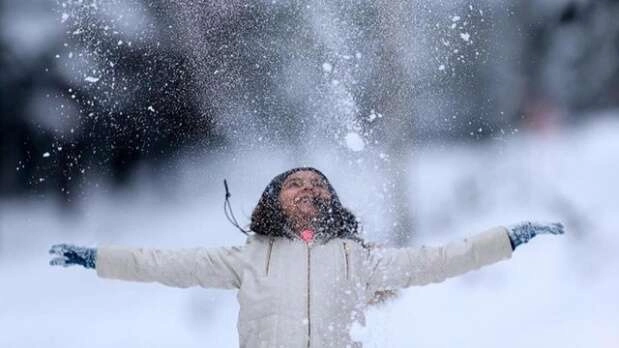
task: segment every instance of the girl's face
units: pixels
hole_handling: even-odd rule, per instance
[[[279,196],[280,205],[283,212],[289,219],[298,224],[303,224],[309,222],[319,214],[319,203],[328,204],[331,199],[331,194],[329,191],[327,182],[318,174],[309,170],[303,170],[294,173],[288,176],[283,183]]]

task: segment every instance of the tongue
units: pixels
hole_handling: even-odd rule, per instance
[[[314,236],[314,231],[310,229],[305,229],[301,231],[300,236],[301,239],[306,242],[310,242],[313,240]]]

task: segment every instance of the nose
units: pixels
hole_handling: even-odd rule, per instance
[[[304,190],[313,191],[316,186],[313,182],[307,181],[303,181],[303,185],[302,189]]]

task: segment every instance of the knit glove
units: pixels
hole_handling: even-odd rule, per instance
[[[526,243],[535,236],[541,234],[554,234],[552,235],[564,234],[564,226],[560,223],[550,223],[548,224],[532,222],[524,222],[508,226],[508,233],[513,251],[518,245]]]
[[[96,248],[89,248],[66,244],[58,244],[52,246],[48,253],[56,256],[49,262],[50,265],[67,267],[73,265],[80,265],[86,268],[95,268],[96,252]]]

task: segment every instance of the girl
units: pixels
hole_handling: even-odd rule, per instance
[[[364,309],[380,295],[402,288],[436,282],[509,258],[516,247],[541,233],[563,234],[562,224],[540,224],[527,222],[506,227],[496,227],[466,239],[437,247],[403,248],[384,248],[370,247],[358,235],[358,223],[354,215],[342,205],[335,191],[323,173],[312,167],[291,169],[275,177],[264,191],[251,217],[250,231],[245,246],[172,250],[136,249],[112,247],[87,248],[64,244],[53,245],[49,253],[56,255],[49,263],[62,266],[77,265],[96,269],[98,277],[145,282],[158,282],[165,285],[184,288],[192,286],[237,289],[240,308],[238,327],[240,347],[361,347],[361,343],[352,341],[349,332],[354,321],[364,322]]]

